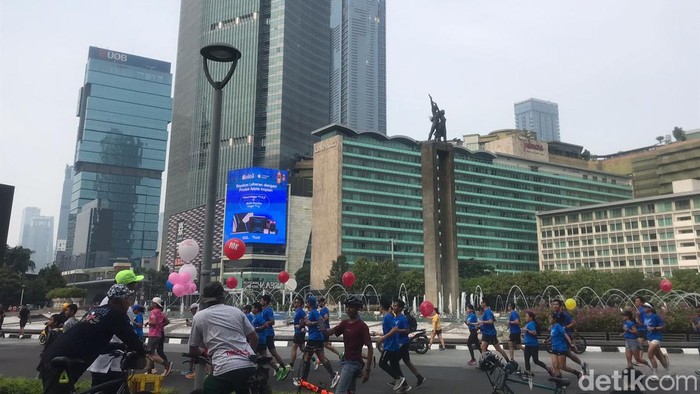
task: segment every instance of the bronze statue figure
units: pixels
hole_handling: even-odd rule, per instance
[[[444,115],[445,111],[439,109],[438,105],[434,102],[431,95],[429,94],[431,105],[432,116],[430,117],[431,123],[431,127],[429,135],[428,140],[442,141],[446,141],[446,119]]]

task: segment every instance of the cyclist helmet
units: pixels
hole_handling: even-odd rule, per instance
[[[363,301],[353,295],[349,295],[344,302],[344,305],[349,306],[354,306],[360,309],[363,305]]]
[[[313,307],[316,307],[317,305],[317,299],[314,295],[310,294],[307,298],[307,302]]]
[[[482,371],[489,371],[502,366],[503,365],[501,361],[498,356],[494,352],[487,351],[481,354],[478,365]]]

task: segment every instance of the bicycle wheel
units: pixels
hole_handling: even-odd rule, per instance
[[[572,340],[576,347],[575,349],[572,349],[575,353],[580,355],[581,354],[585,352],[587,347],[587,343],[585,338],[577,333],[574,333],[573,336]]]
[[[546,351],[550,354],[553,354],[552,350],[551,337],[549,337],[545,339],[544,343]]]

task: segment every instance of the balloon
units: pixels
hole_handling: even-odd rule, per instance
[[[174,272],[173,272],[169,274],[168,278],[168,282],[172,283],[174,285],[180,283],[180,276],[178,273]]]
[[[426,300],[421,303],[419,307],[421,313],[424,317],[428,317],[431,316],[434,311],[434,306],[431,302]]]
[[[173,294],[177,297],[181,297],[186,294],[187,286],[179,283],[178,283],[173,286],[173,291],[172,289]]]
[[[241,258],[245,254],[246,248],[245,243],[241,240],[236,238],[232,238],[225,243],[224,248],[224,254],[231,260],[237,260]]]
[[[284,284],[285,283],[290,279],[289,273],[285,272],[287,271],[283,271],[278,274],[278,278],[279,282]]]
[[[352,272],[348,271],[342,275],[342,282],[346,288],[352,286],[355,281],[355,276]]]
[[[570,310],[574,310],[575,309],[577,305],[576,301],[572,298],[570,298],[565,301],[565,305],[566,309]]]
[[[171,292],[172,292],[173,286],[174,286],[173,283],[168,280],[167,282],[166,280],[166,289]]]
[[[189,262],[195,258],[199,252],[199,245],[195,240],[191,239],[186,239],[178,244],[178,253],[181,259],[186,262]]]
[[[196,267],[192,264],[187,263],[181,266],[178,272],[179,272],[181,276],[183,273],[189,273],[191,279],[189,280],[195,280],[197,277],[197,271]]]
[[[178,280],[179,278],[179,283],[185,285],[190,282],[192,281],[192,277],[189,272],[185,271],[186,272],[181,272],[177,275],[179,275]]]
[[[285,284],[285,289],[289,291],[294,291],[297,287],[297,282],[294,278],[290,278]]]
[[[660,289],[664,292],[670,292],[672,289],[672,283],[671,281],[667,279],[663,279],[660,283]]]
[[[238,283],[237,277],[231,276],[226,279],[226,286],[231,289],[233,289],[237,287]]]
[[[192,294],[196,292],[197,288],[196,284],[192,282],[188,282],[186,286],[187,286],[187,294]]]

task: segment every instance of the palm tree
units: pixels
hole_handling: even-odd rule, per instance
[[[18,273],[23,275],[28,271],[33,271],[36,267],[35,263],[31,259],[31,253],[34,253],[30,249],[21,247],[22,246],[17,246],[12,248],[8,248],[5,254],[5,258],[3,264],[10,267]]]

